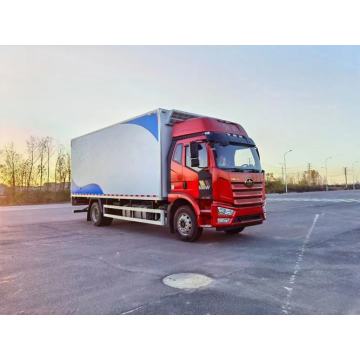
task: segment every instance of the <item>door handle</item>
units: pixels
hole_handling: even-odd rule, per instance
[[[183,183],[183,189],[187,189],[187,183],[185,180]]]

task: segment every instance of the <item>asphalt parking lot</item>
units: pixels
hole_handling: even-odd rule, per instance
[[[0,208],[0,314],[360,314],[360,191],[337,191],[301,194],[275,195],[268,197],[267,205],[268,219],[263,225],[248,228],[240,235],[227,235],[212,230],[204,231],[202,238],[196,243],[183,243],[163,228],[149,225],[116,221],[109,227],[98,228],[85,221],[85,214],[73,214],[69,204],[10,207]],[[186,272],[203,274],[213,279],[208,286],[195,290],[179,290],[164,285],[162,279],[169,274]]]

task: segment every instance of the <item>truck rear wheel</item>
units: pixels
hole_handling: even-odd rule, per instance
[[[244,229],[244,227],[238,227],[240,228],[236,228],[225,230],[225,233],[230,235],[233,234],[231,235],[237,234],[243,231]]]
[[[174,227],[179,238],[184,241],[189,242],[193,242],[197,240],[201,236],[202,232],[202,228],[198,226],[196,216],[192,208],[188,206],[180,206],[176,211],[174,217]]]
[[[95,226],[107,226],[111,224],[113,219],[111,218],[104,217],[100,207],[100,205],[98,201],[94,201],[91,205],[90,210],[90,218],[92,222]]]

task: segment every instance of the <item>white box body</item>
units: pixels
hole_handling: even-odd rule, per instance
[[[71,141],[72,167],[72,182],[71,186],[72,196],[89,196],[94,195],[102,197],[112,196],[149,197],[163,199],[167,197],[168,175],[167,157],[171,142],[171,128],[169,124],[172,111],[159,109],[137,117],[76,138]]]

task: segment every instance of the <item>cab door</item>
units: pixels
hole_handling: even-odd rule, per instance
[[[211,177],[209,181],[209,170],[208,152],[206,143],[202,142],[198,142],[199,156],[199,166],[197,167],[192,166],[191,164],[190,141],[188,141],[184,143],[185,157],[185,163],[183,169],[183,192],[187,193],[196,199],[201,198],[209,198],[211,194]]]
[[[184,144],[181,142],[177,142],[174,148],[171,159],[170,175],[171,187],[171,191],[181,191],[183,188],[183,172]]]

